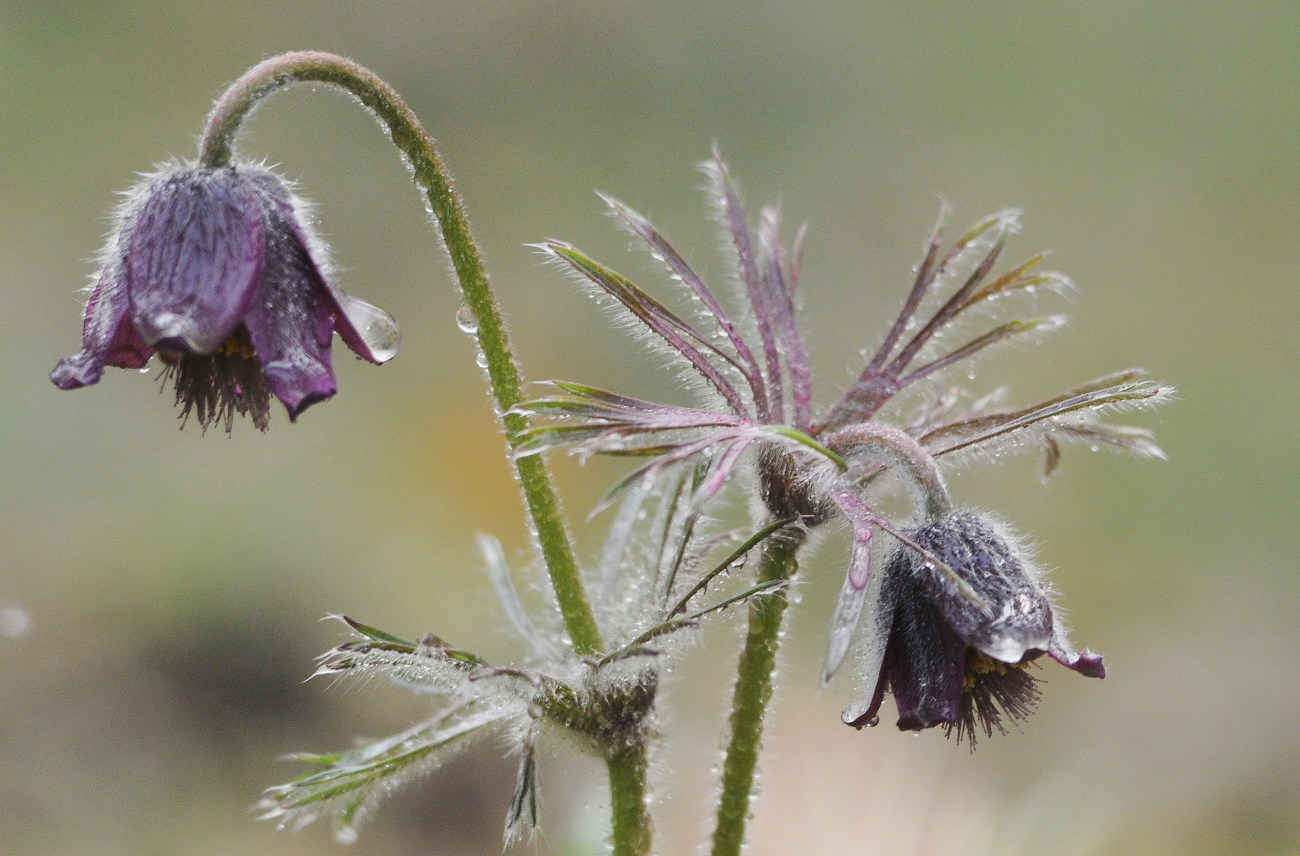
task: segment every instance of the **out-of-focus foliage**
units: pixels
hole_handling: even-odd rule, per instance
[[[500,537],[511,560],[523,554],[522,518],[444,265],[403,169],[370,120],[339,96],[302,90],[275,97],[252,120],[242,151],[275,163],[317,203],[346,288],[372,295],[403,323],[405,352],[379,371],[340,360],[341,395],[291,426],[275,413],[270,434],[180,432],[153,376],[115,371],[93,389],[60,394],[44,376],[78,341],[79,297],[116,193],[159,160],[189,154],[212,98],[250,64],[271,53],[308,46],[353,56],[387,77],[440,140],[487,254],[528,378],[575,377],[664,401],[674,394],[668,374],[647,372],[601,316],[521,244],[563,235],[603,258],[618,258],[626,237],[592,225],[602,188],[649,215],[707,275],[717,237],[698,226],[695,164],[718,141],[755,200],[782,195],[786,220],[811,224],[800,288],[817,372],[843,378],[892,317],[940,195],[963,221],[1009,204],[1027,209],[1035,236],[1080,286],[1068,336],[997,358],[1026,395],[1135,363],[1180,386],[1182,398],[1152,421],[1170,463],[1067,455],[1049,486],[1028,488],[1036,460],[976,476],[1003,516],[1036,535],[1073,612],[1075,632],[1108,656],[1105,683],[1058,681],[1022,734],[985,744],[975,756],[933,735],[914,740],[886,729],[859,734],[837,723],[844,699],[814,686],[837,575],[808,568],[783,670],[752,852],[841,852],[873,839],[883,851],[969,852],[1292,853],[1297,845],[1294,652],[1297,642],[1293,495],[1300,476],[1293,368],[1299,361],[1296,219],[1300,10],[1284,4],[908,4],[533,4],[469,1],[350,4],[108,2],[7,4],[0,11],[0,259],[0,474],[0,607],[22,606],[30,626],[0,637],[0,851],[115,854],[321,853],[326,832],[278,833],[248,812],[260,789],[289,775],[277,754],[408,727],[423,711],[398,693],[300,682],[340,634],[316,618],[338,610],[414,638],[428,631],[502,661],[518,655],[474,546],[476,529]],[[492,853],[517,769],[487,744],[384,807],[353,853]],[[703,825],[731,664],[694,656],[671,680],[659,787],[665,852],[685,851]],[[543,853],[593,850],[604,821],[576,784],[602,771],[578,754],[539,759]],[[578,519],[619,472],[617,466],[556,461]]]

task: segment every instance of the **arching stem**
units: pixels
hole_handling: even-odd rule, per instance
[[[412,169],[414,182],[426,193],[460,285],[464,302],[476,321],[478,345],[484,357],[494,399],[509,437],[525,427],[525,417],[510,410],[522,401],[520,376],[508,342],[506,331],[479,251],[452,182],[432,139],[397,93],[372,72],[350,60],[322,52],[293,52],[274,57],[253,67],[226,90],[213,109],[200,142],[200,165],[214,169],[230,164],[234,139],[244,119],[265,96],[298,82],[328,83],[348,91],[381,121]],[[604,646],[574,557],[567,528],[542,455],[512,458],[566,628],[578,655],[600,654]]]
[[[855,458],[864,457],[874,463],[879,463],[892,468],[904,477],[911,491],[918,510],[928,520],[934,520],[950,512],[952,508],[951,500],[933,456],[913,437],[900,429],[877,423],[866,422],[841,429],[822,437],[822,442],[852,464],[856,464]]]

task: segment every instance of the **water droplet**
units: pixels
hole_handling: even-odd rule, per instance
[[[387,313],[375,306],[361,299],[349,296],[343,307],[344,313],[371,352],[376,361],[382,363],[392,359],[398,352],[400,345],[400,332],[394,319]]]
[[[475,335],[478,331],[478,321],[468,304],[462,304],[458,310],[456,317],[456,322],[459,329],[466,334]]]
[[[345,845],[350,845],[355,844],[358,838],[358,832],[354,827],[348,826],[338,826],[333,831],[333,838],[338,844]]]
[[[479,350],[476,355],[475,363],[481,369],[486,369],[488,365],[488,359],[486,355],[483,351]]]

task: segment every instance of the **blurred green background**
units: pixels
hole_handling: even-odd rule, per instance
[[[1081,291],[1044,309],[1071,313],[1067,334],[984,365],[980,383],[1011,382],[1017,402],[1132,364],[1180,386],[1180,401],[1138,421],[1157,429],[1168,464],[1072,450],[1049,485],[1030,455],[955,480],[962,500],[995,510],[1035,538],[1071,613],[1075,640],[1105,653],[1112,673],[1103,684],[1051,669],[1040,710],[1017,735],[984,741],[975,754],[933,732],[914,739],[887,726],[858,734],[837,723],[847,686],[816,693],[816,668],[844,554],[834,538],[809,565],[789,635],[750,853],[1281,854],[1300,850],[1300,750],[1297,746],[1297,347],[1300,199],[1300,6],[1288,3],[985,2],[980,4],[512,2],[216,3],[141,2],[0,3],[0,365],[0,718],[0,854],[321,854],[341,851],[320,826],[293,835],[251,818],[258,791],[298,772],[277,755],[383,735],[416,720],[423,705],[391,688],[303,683],[315,655],[343,638],[321,615],[342,611],[408,637],[430,630],[500,661],[521,655],[498,613],[472,542],[475,530],[497,534],[521,565],[528,542],[469,340],[455,330],[455,291],[404,170],[371,120],[341,95],[300,89],[267,102],[242,135],[242,153],[277,164],[317,203],[346,288],[387,308],[404,325],[404,353],[381,369],[340,357],[340,394],[290,427],[279,411],[269,434],[181,431],[153,376],[111,370],[96,388],[60,394],[45,374],[79,344],[80,295],[118,190],[168,156],[189,156],[212,99],[250,64],[285,49],[319,48],[353,56],[394,83],[442,144],[486,253],[528,378],[575,377],[652,397],[673,394],[672,384],[523,243],[560,236],[634,275],[648,270],[604,217],[593,188],[613,193],[654,218],[706,275],[723,271],[693,166],[719,144],[754,205],[781,197],[788,220],[811,223],[802,288],[821,401],[827,403],[889,321],[941,198],[955,206],[954,228],[1009,204],[1028,211],[1008,259],[1048,247]],[[387,855],[496,853],[515,766],[488,742],[387,803],[350,852]],[[657,781],[663,853],[686,853],[706,829],[736,625],[715,630],[670,680]],[[519,852],[591,852],[601,840],[600,766],[562,747],[542,758],[543,836]],[[579,519],[619,467],[555,459],[570,511]]]

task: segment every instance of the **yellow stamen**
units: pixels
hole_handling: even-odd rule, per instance
[[[1005,675],[1010,668],[1023,669],[1028,667],[1029,662],[1015,663],[1007,663],[991,658],[971,647],[967,652],[966,669],[963,681],[963,692],[970,692],[979,680],[988,675]]]
[[[215,355],[228,356],[234,356],[249,360],[254,358],[255,352],[246,333],[240,329],[221,344]]]

